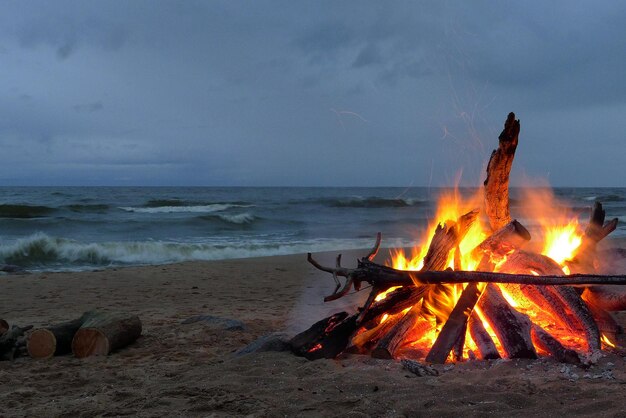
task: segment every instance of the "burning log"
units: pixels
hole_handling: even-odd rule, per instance
[[[544,289],[539,291],[547,302],[549,302],[549,307],[558,317],[561,321],[566,322],[568,328],[573,329],[579,328],[584,331],[589,350],[593,350],[600,349],[600,333],[598,327],[585,303],[575,289],[567,286],[548,286]],[[509,257],[501,268],[507,271],[519,271],[530,270],[542,275],[563,275],[561,268],[556,262],[548,257],[538,254],[529,253],[524,251],[517,251]],[[557,297],[547,297],[548,292]],[[563,309],[559,304],[557,300],[567,308]],[[572,323],[570,312],[576,322]],[[544,310],[548,306],[539,306]],[[529,292],[528,288],[525,292]]]
[[[463,291],[460,298],[454,307],[425,360],[431,363],[445,363],[451,350],[460,339],[464,340],[467,322],[468,318],[481,295],[484,287],[476,283],[470,283]]]
[[[468,325],[471,337],[478,349],[481,359],[485,360],[492,359],[497,359],[501,357],[489,333],[486,330],[481,320],[477,316],[474,311],[469,318]]]
[[[386,320],[370,329],[368,329],[354,336],[351,341],[352,346],[355,347],[355,352],[363,352],[368,350],[371,348],[399,322],[404,316],[404,314],[399,313],[394,315],[389,315]]]
[[[508,254],[512,251],[522,248],[531,238],[529,231],[520,223],[516,220],[513,220],[499,229],[487,238],[472,251],[476,257],[480,253],[501,256]]]
[[[357,315],[348,316],[347,312],[340,312],[322,320],[316,323],[308,329],[292,338],[289,343],[294,354],[313,360],[323,358],[334,358],[342,352],[347,347],[350,337],[356,331],[356,319]]]
[[[626,288],[622,287],[596,286],[589,286],[583,293],[583,298],[586,300],[602,309],[609,311],[619,311],[626,310]]]
[[[75,334],[71,344],[71,348],[74,355],[79,358],[97,355],[108,355],[110,352],[128,345],[134,341],[141,335],[142,329],[142,325],[140,319],[136,316],[129,316],[125,315],[91,312]]]
[[[480,211],[476,209],[461,216],[456,222],[448,221],[442,225],[438,225],[432,239],[427,253],[424,259],[424,264],[422,270],[429,271],[439,271],[444,270],[447,266],[450,251],[457,247],[461,241],[465,236],[477,218]]]
[[[485,207],[492,230],[495,231],[501,228],[511,221],[509,207],[509,176],[518,142],[518,138],[520,130],[520,125],[519,120],[515,120],[515,115],[512,111],[508,116],[502,132],[499,137],[499,145],[498,149],[493,151],[490,158],[487,169],[487,177],[484,183],[485,191]]]
[[[604,224],[606,214],[600,202],[595,202],[591,212],[589,222],[582,237],[582,241],[573,260],[567,263],[571,271],[581,273],[595,272],[594,261],[596,257],[596,244],[616,229],[619,219],[615,218]]]
[[[591,285],[626,285],[626,275],[571,274],[566,276],[560,275],[550,275],[540,276],[525,274],[515,274],[474,271],[417,271],[399,270],[377,264],[363,259],[358,261],[358,266],[354,269],[343,268],[335,269],[319,265],[309,252],[309,259],[312,264],[324,271],[333,271],[337,276],[346,277],[353,282],[367,282],[382,289],[387,289],[394,286],[406,286],[432,284],[457,284],[477,282],[494,283],[508,283],[546,286],[553,285],[568,285],[585,287]]]
[[[428,322],[424,320],[416,309],[412,309],[407,312],[379,342],[376,347],[372,350],[372,357],[376,358],[387,359],[395,358],[395,354],[405,340],[405,336],[417,325],[421,323],[427,327],[431,326]]]
[[[370,321],[375,319],[385,314],[392,316],[404,310],[417,304],[423,297],[427,290],[426,286],[405,286],[391,292],[383,299],[373,303],[370,308],[363,317],[362,323],[366,324]]]
[[[615,320],[610,313],[590,302],[586,301],[587,306],[593,317],[602,335],[606,336],[613,344],[617,341],[617,336],[623,333],[623,329]]]
[[[495,285],[490,284],[483,295],[479,302],[479,306],[489,324],[494,331],[508,358],[529,358],[533,359],[537,357],[530,335],[531,323],[527,316],[518,312],[507,303],[500,291]]]
[[[576,364],[580,364],[580,359],[577,353],[570,349],[565,348],[562,344],[546,331],[537,325],[533,324],[531,328],[531,334],[533,343],[542,350],[551,354],[557,361],[565,363]]]
[[[30,334],[27,340],[27,347],[28,353],[32,358],[41,359],[49,358],[56,355],[66,354],[71,352],[72,341],[77,331],[85,321],[92,313],[85,313],[80,318],[48,327],[36,329]]]

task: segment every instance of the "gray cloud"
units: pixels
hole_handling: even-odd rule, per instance
[[[490,2],[396,2],[393,7],[379,2],[322,2],[136,1],[123,3],[86,1],[6,2],[0,15],[0,49],[3,60],[0,70],[0,144],[13,158],[0,169],[0,183],[85,182],[101,184],[110,179],[126,184],[323,185],[424,185],[449,183],[461,167],[466,184],[478,184],[490,149],[494,147],[506,114],[513,109],[522,120],[522,136],[516,170],[548,175],[554,184],[606,184],[626,178],[626,169],[611,157],[623,154],[626,54],[625,6],[613,1],[589,6],[562,1],[546,4],[540,2],[508,3],[496,7]],[[609,162],[589,165],[595,176],[585,175],[580,156],[592,153],[591,149],[613,149]]]

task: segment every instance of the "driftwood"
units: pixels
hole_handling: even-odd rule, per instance
[[[598,327],[601,333],[607,337],[612,343],[615,343],[617,339],[617,336],[623,333],[623,329],[615,320],[610,313],[590,302],[586,301],[587,306],[592,315],[594,320]]]
[[[469,318],[468,325],[471,337],[477,347],[481,359],[485,360],[492,359],[496,359],[500,358],[500,355],[493,340],[485,328],[481,321],[474,312]]]
[[[601,308],[608,311],[619,311],[626,310],[626,287],[600,286],[589,286],[583,293],[583,298],[588,301]]]
[[[107,355],[113,351],[128,345],[133,342],[141,335],[142,329],[142,325],[140,319],[134,315],[126,315],[102,313],[94,313],[89,315],[75,334],[71,344],[73,354],[78,358],[82,358],[90,356]]]
[[[520,223],[516,220],[512,220],[487,238],[473,250],[473,254],[477,257],[479,253],[501,256],[508,254],[513,251],[522,248],[531,238],[529,231]]]
[[[0,336],[0,360],[12,360],[19,354],[21,349],[25,346],[25,333],[33,327],[32,325],[21,327],[14,325]]]
[[[490,158],[487,169],[487,177],[484,183],[485,191],[485,208],[492,230],[495,231],[501,228],[511,221],[509,207],[509,176],[518,142],[518,138],[520,130],[520,121],[515,119],[515,114],[511,112],[508,116],[502,132],[499,137],[499,145],[498,149],[493,151]]]
[[[426,361],[433,363],[445,363],[451,350],[459,340],[464,340],[468,318],[481,295],[484,287],[476,283],[470,283],[463,291],[459,299],[453,309],[426,358]]]
[[[76,333],[81,326],[92,313],[84,313],[81,317],[74,320],[47,327],[35,329],[29,336],[27,340],[27,346],[28,354],[33,358],[41,359],[48,358],[53,356],[66,354],[71,352],[72,341]]]
[[[387,294],[385,298],[379,301],[374,302],[366,312],[361,323],[366,324],[372,320],[378,318],[384,314],[394,315],[418,303],[423,297],[427,290],[426,286],[406,286],[397,289]]]
[[[489,324],[494,331],[504,350],[508,358],[529,358],[533,359],[537,357],[530,335],[531,323],[527,316],[518,312],[507,303],[497,286],[490,284],[483,295],[479,302],[479,306]]]
[[[309,253],[309,261],[318,269],[336,274],[336,276],[346,277],[352,282],[367,282],[382,289],[386,289],[393,286],[405,286],[431,284],[454,284],[478,282],[523,284],[544,286],[553,285],[567,285],[585,287],[592,285],[626,285],[626,275],[575,274],[564,276],[552,275],[538,276],[530,274],[515,274],[474,271],[413,271],[397,270],[390,267],[380,265],[364,259],[359,260],[356,269],[325,267],[316,262]]]
[[[531,331],[532,341],[536,346],[552,355],[557,361],[565,363],[576,364],[580,364],[580,359],[577,353],[570,349],[566,348],[557,340],[554,337],[537,325],[533,324]]]
[[[394,355],[405,339],[406,334],[413,329],[421,315],[413,309],[412,309],[404,315],[379,342],[372,351],[372,357],[379,358],[390,359],[394,358]]]
[[[593,318],[586,305],[576,290],[568,286],[548,286],[544,289],[539,291],[550,304],[549,306],[561,321],[566,322],[569,329],[574,329],[579,328],[585,333],[589,351],[592,350],[600,349],[600,333],[598,327]],[[553,260],[548,257],[538,254],[529,253],[524,251],[517,251],[511,255],[503,265],[502,269],[508,271],[518,271],[531,270],[542,275],[564,275],[559,265]],[[525,290],[530,293],[530,288]],[[571,322],[573,317],[575,323]],[[548,294],[554,297],[547,297]],[[563,306],[567,308],[563,310]]]
[[[340,312],[322,320],[316,323],[308,329],[297,335],[292,338],[289,343],[294,354],[313,360],[323,358],[333,358],[340,354],[348,345],[350,337],[356,330],[356,319],[357,315],[348,316],[347,312]]]

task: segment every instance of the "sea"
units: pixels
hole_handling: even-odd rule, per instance
[[[378,188],[196,187],[0,187],[0,264],[16,265],[28,271],[79,271],[125,266],[164,264],[192,260],[212,260],[279,255],[372,247],[377,232],[383,233],[383,247],[404,247],[414,245],[434,216],[436,200],[446,189],[418,187],[403,188],[387,187]],[[583,213],[597,200],[602,202],[609,218],[618,217],[620,222],[614,236],[626,236],[626,188],[555,188],[555,195]],[[472,194],[476,189],[460,189],[461,194]],[[515,213],[515,189],[512,189],[512,209]]]

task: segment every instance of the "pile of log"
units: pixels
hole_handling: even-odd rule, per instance
[[[34,329],[32,325],[25,327],[14,326],[10,329],[5,320],[0,320],[0,360],[12,360],[16,357],[27,355],[36,359],[43,359],[71,353],[78,358],[93,356],[105,356],[113,351],[124,347],[132,343],[141,335],[142,325],[138,316],[134,315],[108,313],[93,311],[89,311],[74,320]]]
[[[581,350],[591,352],[602,349],[601,338],[608,339],[613,345],[621,329],[607,310],[626,310],[626,275],[600,275],[595,271],[596,244],[616,228],[617,218],[605,223],[605,212],[598,201],[592,209],[590,219],[575,259],[567,265],[574,274],[565,275],[560,265],[546,256],[525,250],[524,245],[532,239],[528,230],[510,215],[508,183],[520,131],[519,120],[511,113],[499,138],[499,147],[491,154],[484,186],[484,210],[492,230],[492,234],[473,250],[472,255],[482,259],[476,271],[461,271],[459,262],[455,259],[455,269],[447,268],[452,251],[458,256],[460,243],[480,212],[477,208],[456,219],[439,225],[435,231],[420,271],[398,270],[372,262],[382,241],[379,233],[373,251],[358,261],[357,269],[342,268],[339,255],[335,267],[321,266],[309,253],[308,261],[318,269],[332,274],[336,284],[335,290],[325,301],[335,300],[349,293],[352,288],[358,291],[364,281],[373,287],[365,303],[356,313],[342,312],[320,321],[290,341],[294,352],[309,359],[332,358],[343,352],[358,352],[381,358],[423,358],[432,364],[464,359],[466,335],[470,335],[474,344],[467,354],[469,358],[492,359],[504,356],[510,358],[534,358],[547,354],[562,362],[580,363],[580,355],[553,335],[552,330],[563,329],[575,336],[581,336],[585,346]],[[554,326],[546,330],[510,304],[503,294],[502,290],[522,296],[527,304],[551,318]],[[428,345],[427,352],[415,351],[415,342],[429,333],[435,336],[434,343]],[[445,300],[453,289],[462,293],[453,307],[438,306],[438,301]],[[494,258],[502,260],[495,271]],[[346,278],[343,286],[339,277]]]

